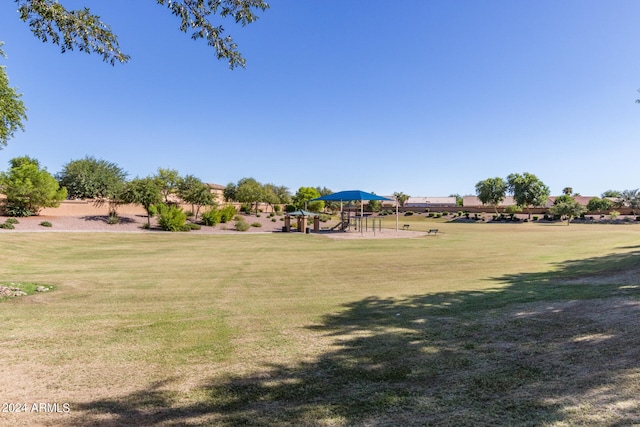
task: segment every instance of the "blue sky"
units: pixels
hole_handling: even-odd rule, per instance
[[[335,191],[358,189],[387,195],[399,190],[413,196],[445,196],[452,193],[473,194],[476,181],[522,171],[534,173],[557,194],[567,185],[583,195],[598,195],[608,189],[622,190],[640,187],[636,163],[640,153],[640,105],[634,102],[640,95],[640,2],[633,0],[490,0],[346,0],[270,0],[271,6],[256,23],[243,28],[230,22],[224,24],[247,60],[247,68],[230,71],[225,62],[216,60],[212,49],[177,30],[178,20],[153,0],[60,1],[68,7],[88,6],[118,33],[121,48],[133,58],[128,64],[111,67],[97,56],[76,52],[60,53],[58,47],[38,41],[18,18],[13,0],[0,3],[0,39],[9,58],[0,61],[29,109],[25,132],[19,132],[0,153],[0,170],[6,170],[10,158],[23,155],[35,157],[54,174],[67,162],[90,155],[122,165],[131,177],[155,174],[158,167],[171,168],[223,185],[246,177],[289,187],[293,192],[302,186],[325,186]]]

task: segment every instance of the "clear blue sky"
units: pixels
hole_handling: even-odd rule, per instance
[[[56,46],[39,42],[18,18],[13,0],[0,4],[0,36],[9,59],[0,61],[8,70],[11,85],[19,89],[28,108],[27,127],[0,152],[0,170],[6,170],[10,158],[23,155],[35,157],[54,174],[67,162],[89,155],[118,163],[133,177],[154,174],[158,167],[169,167],[213,183],[226,184],[247,177],[297,190],[300,186],[325,186],[335,191],[357,189],[384,194],[402,191],[413,196],[445,196],[452,193],[473,194],[476,181],[522,171],[534,173],[557,194],[567,185],[583,195],[598,195],[608,189],[622,190],[640,187],[637,163],[640,156],[640,105],[635,103],[640,85],[640,2],[635,0],[395,0],[270,0],[271,8],[255,23],[243,28],[229,21],[225,26],[247,60],[247,69],[230,70],[203,41],[196,42],[178,30],[178,20],[154,0],[60,1],[67,6],[87,5],[118,33],[122,49],[133,57],[129,64],[109,66],[97,56],[74,52],[61,54]]]

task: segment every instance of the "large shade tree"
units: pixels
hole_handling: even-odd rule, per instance
[[[531,219],[531,215],[530,206],[543,206],[547,201],[550,194],[549,186],[547,186],[533,174],[526,172],[523,174],[511,174],[507,177],[508,191],[512,193],[516,204],[521,207],[527,208],[529,219]]]
[[[477,196],[482,203],[486,205],[490,205],[494,207],[496,214],[498,213],[497,206],[505,199],[508,186],[506,181],[499,177],[489,178],[477,183],[475,187]]]
[[[124,63],[130,60],[130,56],[121,50],[117,36],[106,22],[88,8],[68,9],[59,0],[14,0],[18,5],[19,19],[27,23],[35,37],[45,42],[50,42],[59,46],[62,52],[73,50],[98,54],[107,64]],[[156,0],[152,2],[167,8],[179,21],[178,29],[190,35],[193,40],[203,40],[214,49],[216,57],[227,61],[230,68],[244,67],[246,62],[238,50],[235,42],[225,31],[222,22],[226,20],[244,26],[253,22],[258,18],[257,12],[266,10],[269,6],[264,0],[216,0],[212,1],[190,0]],[[5,145],[17,129],[23,128],[26,119],[25,108],[14,89],[10,88],[4,69],[0,69],[0,127],[0,147]]]
[[[69,198],[78,199],[114,199],[120,194],[126,180],[127,174],[121,167],[114,163],[103,159],[97,159],[91,156],[80,159],[70,161],[64,165],[61,171],[56,174],[56,178],[61,185],[67,189]]]
[[[249,210],[255,209],[256,214],[258,213],[259,205],[260,203],[265,202],[266,196],[266,192],[263,185],[253,178],[243,178],[237,182],[235,193],[235,200],[241,203],[249,205]]]

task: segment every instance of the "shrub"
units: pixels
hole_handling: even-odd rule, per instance
[[[271,221],[273,222],[277,222],[277,219],[276,218],[272,218]]]
[[[5,223],[0,224],[0,229],[15,229],[14,225],[10,223],[5,222]]]
[[[285,212],[288,213],[293,212],[297,209],[296,208],[294,205],[288,204],[286,205],[285,206]]]
[[[247,222],[242,219],[240,219],[235,222],[235,227],[237,231],[247,231],[250,227],[250,226]]]
[[[449,214],[449,212],[448,211],[444,211],[442,214],[442,216],[448,216]]]
[[[161,229],[165,231],[181,231],[186,221],[186,215],[181,208],[174,205],[169,206],[165,205],[159,205],[158,208],[158,223]]]
[[[415,213],[412,211],[407,211],[403,214],[406,216],[411,216]]]
[[[240,212],[245,213],[250,213],[251,211],[251,205],[247,203],[243,203],[240,208]]]
[[[326,222],[330,220],[331,218],[331,216],[327,214],[320,214],[319,217],[319,221],[324,222]]]
[[[282,209],[283,208],[279,205],[275,205],[274,208],[275,212],[279,214],[281,213]]]
[[[253,222],[252,224],[251,222],[251,227],[255,227],[257,228],[262,227],[262,224],[258,222]]]
[[[539,217],[540,216],[535,215],[531,218],[533,218],[533,221],[538,221]]]
[[[150,218],[151,218],[157,215],[158,213],[158,206],[156,205],[150,205],[147,211]]]
[[[15,218],[8,218],[5,222],[9,224],[19,224],[19,221]]]
[[[38,225],[45,227],[52,227],[52,223],[48,221],[43,221]]]
[[[220,222],[222,223],[226,223],[230,221],[235,217],[237,212],[234,206],[230,205],[227,205],[221,209],[220,210]]]
[[[33,212],[27,208],[25,207],[20,206],[8,205],[6,208],[6,213],[8,216],[15,217],[25,217],[32,216]]]
[[[620,212],[614,210],[609,213],[611,219],[613,220],[617,218],[620,214]]]
[[[187,232],[191,231],[192,230],[199,230],[202,228],[198,225],[193,223],[186,223],[181,226],[180,226],[178,231]]]
[[[107,224],[112,225],[118,224],[120,221],[119,217],[117,215],[111,214],[110,214],[107,219]]]
[[[188,217],[186,218],[190,218],[194,216],[196,214],[192,211],[188,211],[186,213],[185,211],[185,215]]]
[[[205,226],[214,226],[221,222],[222,212],[215,208],[213,208],[201,214],[201,218]]]

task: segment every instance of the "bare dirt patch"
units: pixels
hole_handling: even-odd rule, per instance
[[[147,233],[160,230],[155,219],[151,219],[151,229],[147,230],[142,227],[148,222],[145,215],[128,214],[119,216],[119,224],[108,224],[108,215],[90,215],[76,216],[68,215],[60,216],[44,215],[19,218],[14,230],[0,230],[0,232],[133,232]],[[323,231],[315,234],[335,239],[368,239],[411,238],[424,236],[428,233],[414,231],[389,229],[374,230],[370,229],[366,231],[350,230],[346,232],[334,231]],[[281,232],[284,224],[280,216],[270,217],[264,213],[259,216],[239,214],[248,224],[257,226],[252,226],[246,231],[241,233],[266,233]],[[204,234],[220,234],[239,233],[235,228],[235,220],[231,222],[210,227],[202,226],[200,230],[193,230],[189,233]],[[42,226],[43,221],[51,223],[51,227]],[[8,218],[0,216],[0,224]],[[331,222],[326,225],[333,225]]]

